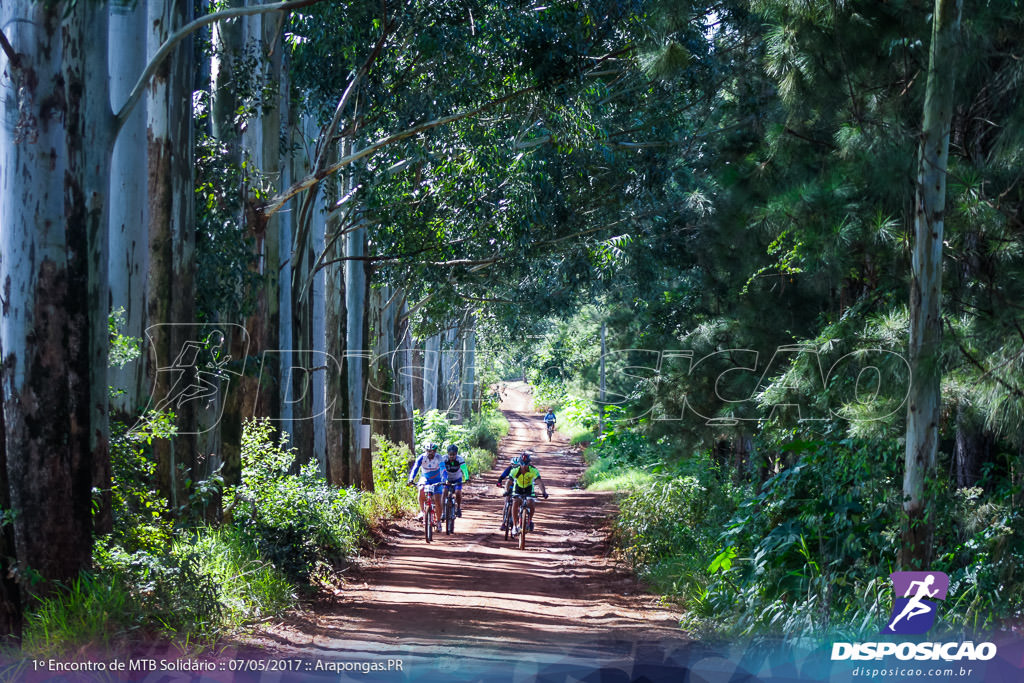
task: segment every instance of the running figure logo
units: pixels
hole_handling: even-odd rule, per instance
[[[933,600],[942,600],[946,598],[949,582],[948,576],[941,572],[908,571],[891,573],[895,596],[893,608],[888,625],[882,630],[882,634],[924,634],[934,625],[937,605]]]

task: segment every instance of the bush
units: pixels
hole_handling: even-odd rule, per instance
[[[215,585],[218,599],[222,607],[221,627],[233,630],[259,619],[280,614],[295,604],[294,588],[282,572],[260,557],[256,545],[235,527],[224,527],[219,529],[198,529],[190,540],[174,544],[174,553],[178,555],[193,555],[197,557],[199,570],[210,578]]]
[[[466,428],[466,446],[497,453],[499,441],[508,434],[510,426],[501,412],[493,408],[484,408],[481,412],[471,417]]]
[[[446,411],[432,410],[422,414],[418,411],[414,411],[414,428],[416,436],[417,453],[423,453],[430,443],[435,443],[443,449],[444,445],[452,443],[465,447],[468,443],[470,433],[466,427],[449,422]]]
[[[374,484],[374,492],[366,497],[369,508],[366,515],[375,518],[397,517],[403,511],[417,510],[417,493],[415,489],[406,485],[408,471],[414,458],[408,445],[394,443],[382,436],[375,434],[372,461]]]
[[[166,499],[161,496],[155,487],[156,475],[156,464],[148,449],[152,431],[143,434],[137,431],[130,433],[125,425],[116,421],[111,421],[110,451],[112,474],[112,509],[114,522],[113,531],[117,543],[129,552],[140,550],[159,553],[169,545],[174,527],[169,520],[169,506]],[[149,419],[149,429],[158,431],[154,436],[165,436],[171,429],[168,423],[173,422],[173,416],[159,415]]]
[[[242,484],[225,492],[225,501],[233,524],[252,540],[262,555],[294,581],[304,583],[313,577],[329,574],[355,552],[359,540],[365,532],[365,522],[359,511],[360,491],[333,488],[321,477],[314,461],[302,466],[297,474],[290,473],[295,457],[294,451],[287,449],[283,438],[275,445],[272,440],[270,422],[264,419],[247,422],[243,430],[242,445]]]
[[[465,453],[459,452],[465,457],[466,463],[470,478],[474,477],[480,473],[488,471],[493,467],[496,460],[496,456],[493,452],[479,448],[470,448]]]

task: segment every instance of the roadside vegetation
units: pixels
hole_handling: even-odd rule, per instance
[[[372,540],[372,526],[415,510],[416,490],[406,485],[413,450],[374,434],[372,456],[374,491],[332,487],[322,478],[316,461],[301,462],[287,435],[274,430],[267,419],[246,422],[241,441],[241,484],[227,487],[220,475],[188,484],[190,502],[176,516],[157,490],[152,440],[170,436],[173,422],[168,415],[150,415],[146,430],[130,430],[118,423],[112,439],[114,530],[96,541],[92,568],[27,609],[22,653],[34,657],[60,656],[75,651],[119,651],[152,638],[175,643],[184,653],[202,653],[223,638],[242,636],[255,624],[281,616],[323,586],[343,579],[345,570]],[[471,476],[492,467],[498,442],[508,432],[508,424],[494,406],[486,406],[463,425],[454,424],[437,410],[414,419],[421,442],[456,443],[466,458]],[[205,519],[204,512],[214,507],[222,511],[216,520]]]
[[[642,383],[633,386],[632,399],[605,406],[604,431],[598,432],[599,413],[594,384],[579,379],[594,376],[595,350],[584,345],[559,359],[566,378],[558,378],[552,364],[567,335],[577,339],[588,326],[579,320],[572,324],[553,324],[526,373],[536,382],[535,402],[556,407],[563,434],[579,432],[587,467],[581,483],[589,489],[617,491],[620,510],[613,523],[618,551],[650,588],[682,608],[681,627],[702,638],[801,637],[853,639],[877,634],[889,614],[892,590],[889,580],[900,545],[902,454],[900,440],[882,435],[853,436],[837,421],[815,430],[795,430],[765,419],[759,432],[747,436],[745,453],[739,453],[726,427],[704,430],[704,445],[676,421],[659,424],[650,411]],[[935,558],[930,568],[950,575],[950,590],[939,627],[947,634],[969,635],[1018,628],[1023,614],[1024,527],[1012,473],[990,465],[975,486],[959,487],[942,473],[928,484],[935,514]],[[629,394],[618,380],[612,383],[619,397]]]

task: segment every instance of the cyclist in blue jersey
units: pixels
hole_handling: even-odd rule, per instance
[[[430,443],[426,452],[417,458],[408,478],[408,485],[413,485],[418,472],[420,477],[417,483],[419,488],[419,500],[420,512],[418,519],[423,520],[424,508],[427,494],[433,495],[435,509],[441,511],[440,485],[442,481],[442,460],[437,454],[437,444]],[[439,532],[442,526],[439,518],[436,525]]]
[[[461,518],[461,514],[462,485],[464,481],[468,481],[468,470],[463,457],[458,455],[458,447],[454,444],[450,444],[447,448],[447,456],[442,462],[442,481],[452,484],[455,488],[456,504],[456,516]]]

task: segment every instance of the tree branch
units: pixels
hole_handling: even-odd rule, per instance
[[[323,0],[291,0],[285,2],[227,9],[204,16],[192,21],[176,31],[162,44],[148,64],[115,117],[116,129],[119,130],[137,104],[150,80],[171,52],[180,42],[199,29],[217,21],[239,17],[278,11],[283,12],[315,4]]]
[[[20,56],[13,47],[1,29],[0,32],[0,46],[8,58],[11,66],[16,69],[21,69],[21,61]]]
[[[413,136],[425,131],[473,116],[490,108],[516,98],[528,92],[535,90],[536,86],[530,86],[498,98],[468,111],[450,115],[422,123],[386,137],[343,158],[334,164],[299,181],[273,199],[264,208],[263,213],[265,217],[271,216],[278,211],[295,195],[316,185],[324,179],[362,158],[367,156],[388,145]]]

